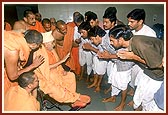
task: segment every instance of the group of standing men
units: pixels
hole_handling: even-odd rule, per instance
[[[48,94],[57,101],[65,103],[72,103],[71,106],[74,107],[78,106],[85,107],[91,100],[89,96],[76,93],[76,81],[73,73],[79,76],[79,80],[83,78],[84,68],[85,64],[87,68],[87,79],[89,82],[89,76],[93,70],[94,77],[93,82],[88,88],[95,87],[95,92],[99,92],[101,89],[101,80],[107,71],[108,81],[111,85],[111,97],[103,99],[103,102],[115,102],[117,96],[121,91],[121,100],[118,106],[114,110],[120,111],[123,110],[126,104],[127,90],[129,84],[134,89],[133,101],[128,104],[133,106],[135,110],[152,111],[164,111],[164,88],[163,84],[164,78],[164,45],[162,40],[156,38],[156,34],[150,27],[145,24],[145,17],[146,15],[144,9],[134,9],[127,15],[128,25],[126,25],[117,19],[116,15],[117,11],[115,7],[108,7],[105,11],[103,17],[103,24],[98,20],[97,15],[93,12],[89,11],[85,14],[85,18],[80,12],[74,12],[73,17],[73,22],[66,23],[59,19],[55,24],[55,28],[51,30],[51,22],[47,19],[42,20],[43,29],[40,29],[40,23],[35,19],[35,15],[30,11],[25,11],[23,20],[16,22],[13,27],[13,31],[4,31],[4,41],[5,77],[4,81],[5,85],[4,95],[6,95],[5,100],[5,110],[9,110],[12,108],[8,100],[12,93],[9,92],[10,87],[17,87],[17,91],[19,91],[17,81],[19,76],[26,72],[34,70],[34,72],[38,77],[40,89],[47,94]],[[36,97],[38,84],[28,92]],[[31,110],[40,110],[37,106]],[[27,85],[25,89],[28,89],[29,83]],[[45,29],[50,26],[50,29]]]

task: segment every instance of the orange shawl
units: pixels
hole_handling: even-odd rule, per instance
[[[80,94],[76,93],[76,81],[74,84],[75,78],[76,77],[70,77],[75,75],[73,73],[69,72],[70,73],[66,75],[68,76],[63,76],[61,71],[60,73],[58,68],[58,71],[56,67],[56,69],[51,69],[50,71],[49,64],[49,59],[48,54],[44,46],[42,44],[42,48],[35,52],[34,56],[39,55],[43,55],[41,56],[45,57],[45,62],[35,70],[35,72],[37,75],[38,76],[40,89],[46,94],[48,94],[57,101],[60,102],[64,103],[68,103],[76,101],[79,97]],[[75,83],[75,87],[74,85]],[[66,81],[68,82],[65,82]]]
[[[75,68],[74,72],[78,75],[80,75],[81,69],[81,67],[79,63],[79,47],[73,47],[72,50],[72,54],[75,66]],[[76,25],[74,22],[69,22],[68,25],[69,26],[73,27],[74,29]],[[74,38],[73,37],[73,39],[74,39]]]
[[[11,87],[8,91],[5,96],[4,105],[4,110],[7,111],[39,111],[40,109],[40,105],[36,98],[30,94],[28,94],[28,92],[24,89],[19,86],[14,86],[16,87]]]
[[[30,26],[29,29],[37,30],[39,32],[44,33],[45,31],[45,30],[42,25],[41,22],[40,22],[36,20],[36,25],[34,26]]]
[[[4,31],[4,47],[5,47],[12,51],[13,50],[17,50],[19,53],[19,59],[22,60],[22,61],[23,62],[18,65],[24,66],[26,63],[28,59],[30,50],[24,37],[23,38],[23,34],[20,34],[13,31]],[[11,82],[8,78],[6,73],[6,69],[5,67],[4,74],[4,95],[9,88],[10,87],[17,84],[16,82]],[[21,69],[19,66],[18,69]]]
[[[75,66],[73,57],[71,51],[72,51],[72,47],[74,32],[74,28],[73,28],[69,26],[67,26],[67,33],[64,37],[64,39],[63,46],[60,46],[56,45],[57,52],[60,58],[61,59],[62,59],[70,52],[71,53],[70,56],[66,62],[66,65],[72,69],[70,70],[75,70]]]

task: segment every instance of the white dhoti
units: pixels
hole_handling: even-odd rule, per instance
[[[132,67],[131,76],[131,80],[129,84],[133,89],[138,83],[139,79],[138,77],[137,79],[138,72],[140,71],[144,71],[136,64]]]
[[[87,75],[90,75],[92,70],[93,60],[93,56],[91,52],[89,51],[84,51],[83,49],[79,49],[79,62],[81,66],[84,66],[86,63],[87,67]]]
[[[148,111],[159,112],[163,112],[163,110],[159,108],[154,100],[153,100],[149,103],[145,105],[147,106],[143,107],[142,111]]]
[[[109,81],[112,85],[112,87],[111,96],[118,95],[121,90],[126,90],[129,82],[130,82],[131,78],[131,69],[130,69],[126,71],[117,71],[117,67],[115,63],[114,65],[111,69],[111,73],[109,77],[111,81]]]
[[[107,65],[107,61],[101,60],[103,59],[98,59],[97,55],[96,57],[95,55],[93,58],[93,65],[94,75],[95,73],[99,75],[104,75],[106,71]]]
[[[142,103],[143,110],[144,110],[148,111],[152,109],[148,109],[152,107],[149,107],[154,105],[150,104],[154,99],[154,92],[155,94],[160,87],[162,83],[162,81],[158,81],[154,80],[145,74],[144,75],[143,71],[140,71],[137,76],[139,78],[140,78],[136,88],[135,93],[133,98],[134,104],[134,109],[138,108]]]
[[[111,69],[113,68],[114,62],[110,61],[107,63],[107,76],[109,77],[111,73]]]

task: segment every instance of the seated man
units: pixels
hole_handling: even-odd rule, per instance
[[[39,86],[39,82],[37,77],[34,73],[34,72],[31,71],[29,72],[24,73],[19,76],[18,81],[19,86],[15,86],[10,88],[7,92],[5,96],[4,105],[4,110],[7,111],[39,111],[40,109],[40,105],[38,101],[36,99],[37,95],[34,95],[32,95],[32,91],[35,90],[36,90],[36,94],[37,94],[37,87]]]
[[[73,107],[78,106],[83,107],[87,105],[90,101],[90,97],[85,95],[80,95],[80,94],[76,92],[76,82],[74,73],[70,72],[65,72],[61,65],[61,64],[66,61],[70,54],[68,53],[61,61],[59,58],[54,48],[55,44],[53,43],[55,42],[53,37],[52,35],[52,31],[44,33],[42,33],[43,37],[43,43],[47,52],[47,56],[44,56],[49,58],[47,58],[49,61],[49,70],[50,74],[48,79],[47,77],[47,81],[45,81],[40,80],[40,82],[45,84],[46,82],[45,88],[50,86],[52,84],[47,84],[47,82],[50,83],[49,82],[53,84],[51,87],[52,88],[47,90],[47,91],[45,89],[42,91],[46,92],[51,92],[49,93],[48,93],[50,97],[54,98],[56,101],[64,103],[73,103],[72,106]],[[45,69],[47,69],[46,67],[45,65]]]

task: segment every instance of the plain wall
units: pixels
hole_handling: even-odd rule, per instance
[[[165,9],[166,5],[162,2],[152,3],[154,2],[148,3],[143,2],[139,3],[138,2],[132,3],[127,2],[123,3],[119,3],[113,2],[106,3],[108,2],[102,3],[95,2],[87,3],[88,2],[78,3],[73,2],[71,3],[62,3],[54,2],[52,3],[44,3],[38,4],[38,9],[41,14],[42,14],[42,18],[46,18],[55,17],[57,21],[58,20],[63,20],[66,22],[72,21],[72,18],[73,12],[78,11],[82,14],[84,15],[85,12],[89,11],[89,10],[94,12],[98,15],[98,19],[102,21],[102,19],[105,9],[111,6],[114,7],[114,5],[117,9],[117,18],[126,24],[127,24],[127,14],[132,10],[136,8],[141,8],[145,10],[146,14],[146,18],[145,23],[150,26],[151,26],[154,24],[159,23],[164,24],[164,12],[166,13],[164,9]]]

